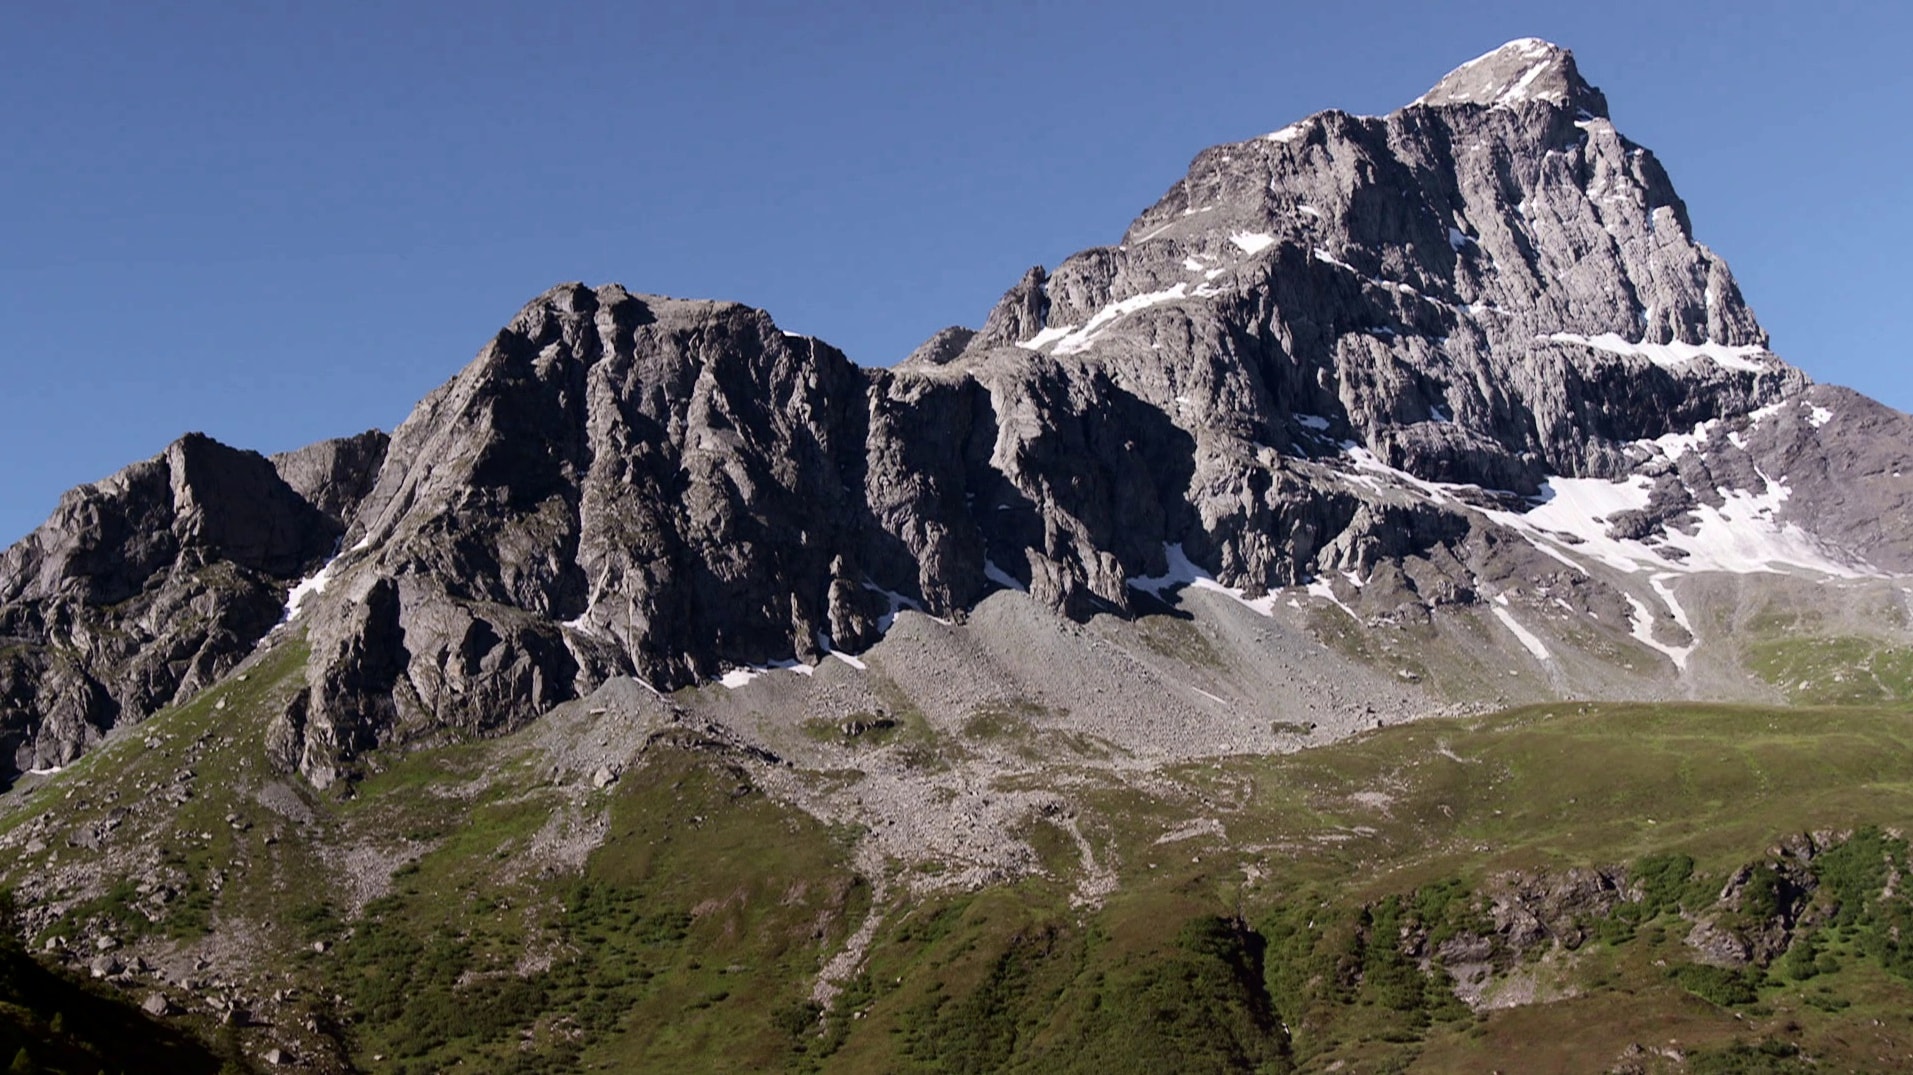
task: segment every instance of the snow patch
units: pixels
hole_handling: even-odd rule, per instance
[[[1534,98],[1563,102],[1565,97],[1557,90],[1536,95],[1531,92],[1532,83],[1553,65],[1553,47],[1536,37],[1512,41],[1457,68],[1437,84],[1437,89],[1450,84],[1459,76],[1489,61],[1515,57],[1531,61],[1521,78],[1501,91],[1488,105],[1492,107],[1507,107]],[[1474,96],[1455,97],[1452,90],[1449,100],[1466,100],[1473,104],[1481,102]],[[1429,95],[1425,94],[1411,102],[1411,106],[1429,104]]]
[[[1306,122],[1298,122],[1269,133],[1264,136],[1264,140],[1279,143],[1291,143],[1305,136],[1308,128]]]
[[[1652,481],[1641,474],[1616,483],[1601,479],[1552,477],[1543,483],[1542,493],[1526,511],[1479,507],[1460,495],[1472,487],[1430,482],[1385,464],[1361,446],[1346,441],[1341,448],[1357,469],[1347,480],[1378,490],[1391,484],[1420,492],[1437,501],[1477,513],[1524,536],[1539,549],[1572,565],[1570,555],[1597,560],[1625,573],[1656,572],[1672,575],[1708,571],[1735,573],[1779,573],[1795,567],[1838,578],[1876,577],[1880,572],[1862,563],[1850,561],[1792,522],[1781,522],[1777,516],[1792,491],[1783,483],[1761,475],[1766,486],[1759,492],[1721,489],[1722,506],[1698,505],[1665,535],[1663,545],[1609,536],[1609,522],[1615,514],[1647,507]],[[1699,430],[1676,443],[1682,445],[1701,434]]]
[[[1618,512],[1645,508],[1651,483],[1639,474],[1623,482],[1553,477],[1544,485],[1545,501],[1525,512],[1479,509],[1488,518],[1530,536],[1560,541],[1565,534],[1574,553],[1600,561],[1629,574],[1647,570],[1681,574],[1712,570],[1733,573],[1779,573],[1792,566],[1839,578],[1864,577],[1878,573],[1848,561],[1793,522],[1781,523],[1776,516],[1792,491],[1782,483],[1767,479],[1763,491],[1719,490],[1723,506],[1696,505],[1678,527],[1669,527],[1662,546],[1608,536],[1609,519]],[[1680,550],[1685,556],[1668,556],[1667,548]]]
[[[919,602],[905,595],[885,589],[869,582],[864,582],[864,589],[885,596],[889,603],[889,608],[878,620],[877,627],[880,634],[887,634],[893,625],[898,614],[905,609],[927,615]],[[931,616],[939,622],[948,624],[947,620]]]
[[[1807,421],[1810,426],[1817,429],[1825,426],[1833,419],[1833,412],[1829,409],[1821,406],[1813,405],[1810,409]]]
[[[1490,609],[1495,616],[1537,659],[1545,661],[1551,660],[1551,655],[1541,640],[1517,621],[1508,609],[1498,603]]]
[[[1179,283],[1165,290],[1141,294],[1108,304],[1079,329],[1070,330],[1051,338],[1055,340],[1054,353],[1060,355],[1077,353],[1087,349],[1094,341],[1102,328],[1127,315],[1152,306],[1181,300],[1189,296],[1188,283]],[[1033,349],[1040,345],[1035,342],[1043,333],[1022,345]]]
[[[1549,542],[1540,540],[1530,534],[1524,536],[1532,547],[1558,561],[1582,575],[1586,576],[1590,574],[1585,566]]]
[[[1623,593],[1632,609],[1630,628],[1632,636],[1647,646],[1668,656],[1678,669],[1685,670],[1692,646],[1681,647],[1671,646],[1656,639],[1653,633],[1653,614],[1646,604],[1631,594]]]
[[[1319,432],[1327,431],[1330,427],[1330,422],[1326,417],[1310,414],[1298,414],[1294,416],[1297,422],[1306,428]]]
[[[1493,104],[1497,106],[1521,102],[1528,99],[1530,85],[1547,69],[1548,64],[1544,61],[1535,64],[1526,71],[1518,82],[1500,95]]]
[[[335,555],[315,573],[300,581],[289,591],[284,611],[280,621],[281,624],[289,622],[298,614],[308,598],[323,593],[333,577],[337,565],[341,557]]]
[[[591,624],[588,620],[590,610],[588,607],[586,612],[571,620],[561,622],[561,626],[576,633],[590,637],[608,641],[614,641],[595,625]]]
[[[1019,592],[1028,593],[1027,587],[993,562],[986,559],[984,567],[984,573],[989,581],[1001,587]]]
[[[1468,245],[1473,245],[1474,240],[1458,229],[1452,226],[1448,230],[1448,239],[1452,249],[1457,252],[1464,250]]]
[[[1065,326],[1047,326],[1028,339],[1016,342],[1016,346],[1032,350],[1037,350],[1047,345],[1070,335],[1076,328],[1072,325]]]
[[[1327,581],[1318,578],[1307,585],[1305,589],[1309,595],[1328,601],[1345,612],[1351,618],[1361,623],[1361,617],[1349,606],[1343,602],[1336,596],[1332,587]]]
[[[1699,423],[1693,430],[1686,433],[1670,433],[1658,438],[1641,443],[1656,447],[1671,460],[1677,460],[1689,451],[1698,451],[1703,448],[1710,437],[1712,429],[1718,422],[1717,418]]]
[[[1857,578],[1873,573],[1841,560],[1835,552],[1793,522],[1780,523],[1776,516],[1792,492],[1786,485],[1763,476],[1767,486],[1758,494],[1744,490],[1719,490],[1725,502],[1722,506],[1697,505],[1691,517],[1697,525],[1692,535],[1671,529],[1666,542],[1689,553],[1682,565],[1689,570],[1718,570],[1736,573],[1777,572],[1782,565],[1803,567],[1836,577]]]
[[[792,659],[773,662],[763,665],[732,669],[719,678],[717,682],[726,689],[735,690],[744,686],[759,677],[770,672],[783,670],[806,676],[813,675],[815,667]]]
[[[1169,592],[1180,587],[1207,590],[1221,594],[1262,615],[1272,615],[1275,599],[1272,595],[1252,599],[1216,581],[1211,575],[1189,560],[1180,543],[1163,545],[1166,564],[1165,575],[1140,577],[1126,580],[1130,588],[1151,594],[1161,600],[1167,600]]]
[[[1668,581],[1675,576],[1669,572],[1651,577],[1650,585],[1668,608],[1670,615],[1676,623],[1691,635],[1695,635],[1694,629],[1683,608],[1679,603]]]
[[[1313,256],[1323,262],[1362,275],[1360,271],[1350,264],[1340,259],[1325,248],[1318,247],[1313,250]]]
[[[1437,500],[1452,500],[1454,491],[1461,487],[1426,481],[1407,472],[1385,464],[1369,450],[1353,441],[1343,441],[1340,446],[1342,451],[1355,465],[1359,473],[1354,479],[1359,483],[1379,490],[1384,483],[1379,479],[1388,479],[1400,484],[1405,484]]]
[[[1489,512],[1499,522],[1501,516],[1522,520],[1516,528],[1529,527],[1551,534],[1564,534],[1578,541],[1574,548],[1623,571],[1632,572],[1639,570],[1630,543],[1608,538],[1609,520],[1618,513],[1646,508],[1652,483],[1641,475],[1619,483],[1599,479],[1551,478],[1542,485],[1542,502],[1525,513]]]
[[[1571,343],[1610,353],[1643,357],[1665,368],[1677,369],[1704,357],[1725,368],[1762,372],[1770,367],[1770,352],[1758,345],[1732,346],[1711,342],[1700,344],[1631,342],[1612,332],[1590,337],[1572,333],[1559,332],[1540,337],[1545,341]]]
[[[1266,233],[1256,233],[1244,231],[1230,234],[1230,241],[1247,255],[1255,255],[1273,245],[1276,241],[1273,235]]]

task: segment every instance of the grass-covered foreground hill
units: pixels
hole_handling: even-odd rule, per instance
[[[969,740],[898,712],[875,728],[835,728],[873,756],[892,752],[921,785],[894,785],[864,816],[824,820],[800,807],[809,791],[873,788],[875,763],[804,767],[639,691],[566,706],[512,736],[375,756],[365,777],[320,793],[265,762],[265,721],[300,672],[296,639],[271,647],[236,676],[58,774],[21,785],[2,801],[0,881],[13,890],[15,946],[6,949],[0,1040],[28,1070],[217,1070],[221,1063],[324,1071],[1836,1072],[1913,1070],[1913,905],[1906,834],[1913,820],[1913,712],[1882,708],[1755,709],[1677,705],[1531,707],[1494,716],[1428,720],[1288,754],[1129,768],[1084,749],[964,793],[1034,803],[1014,830],[1022,866],[958,877],[937,858],[875,853],[898,787],[920,787],[929,810],[944,785],[1008,721],[1042,748],[1038,717],[1007,710]]]

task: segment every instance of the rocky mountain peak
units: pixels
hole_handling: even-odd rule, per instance
[[[1435,107],[1472,105],[1493,108],[1513,108],[1530,101],[1546,101],[1605,118],[1608,106],[1604,95],[1581,77],[1571,51],[1539,38],[1524,38],[1510,42],[1451,71],[1413,104]]]
[[[1822,393],[1775,354],[1723,261],[1697,242],[1684,205],[1652,153],[1620,136],[1566,49],[1524,39],[1462,66],[1412,106],[1375,118],[1327,110],[1259,138],[1208,148],[1119,241],[1022,274],[978,329],[946,328],[892,369],[871,369],[747,306],[564,283],[535,298],[398,428],[264,458],[195,437],[66,503],[46,529],[0,559],[0,772],[69,759],[107,730],[211,683],[284,618],[309,645],[306,684],[271,733],[272,756],[321,785],[348,773],[367,748],[445,731],[493,735],[627,675],[663,692],[858,655],[880,644],[905,610],[960,624],[1000,589],[1074,621],[1142,615],[1197,580],[1266,617],[1320,599],[1360,619],[1424,625],[1483,621],[1478,604],[1541,577],[1575,595],[1522,614],[1590,613],[1584,628],[1673,670],[1686,667],[1689,634],[1654,635],[1643,608],[1687,614],[1646,579],[1789,564],[1845,578],[1905,561],[1904,497],[1903,419]],[[1548,643],[1522,640],[1558,687],[1574,683]]]

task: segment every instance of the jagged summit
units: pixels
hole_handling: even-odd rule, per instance
[[[1486,107],[1514,107],[1528,101],[1543,100],[1585,111],[1594,116],[1607,116],[1607,105],[1604,95],[1581,77],[1571,51],[1539,38],[1524,38],[1510,42],[1454,69],[1412,105],[1439,106],[1475,105]]]

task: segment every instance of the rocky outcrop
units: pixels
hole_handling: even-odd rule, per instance
[[[136,721],[169,703],[189,697],[230,670],[282,618],[288,585],[329,556],[344,529],[338,515],[354,506],[345,488],[364,479],[337,459],[312,489],[330,488],[320,507],[282,479],[272,460],[190,433],[152,459],[135,464],[101,482],[70,491],[47,522],[0,557],[0,783],[25,770],[63,766],[117,724]],[[359,438],[356,446],[343,454],[319,445],[296,455],[316,460],[332,451],[370,471],[377,461],[379,438]]]
[[[389,442],[389,437],[382,431],[374,429],[351,437],[328,440],[270,457],[273,467],[283,481],[304,500],[342,528],[370,490]]]
[[[1803,936],[1825,925],[1839,904],[1823,894],[1824,854],[1842,849],[1853,833],[1793,833],[1770,849],[1764,859],[1742,865],[1722,878],[1691,874],[1692,860],[1672,856],[1636,867],[1574,868],[1561,871],[1514,870],[1496,874],[1433,917],[1415,916],[1392,941],[1427,972],[1439,966],[1458,997],[1476,1009],[1534,1002],[1533,991],[1520,989],[1523,970],[1547,954],[1572,953],[1600,937],[1619,942],[1632,937],[1637,929],[1655,922],[1658,935],[1679,939],[1688,962],[1755,972],[1773,965]],[[1861,892],[1868,900],[1893,898],[1891,885],[1879,892]]]
[[[957,357],[977,335],[976,331],[962,326],[950,326],[938,331],[906,357],[900,366],[928,365],[943,365]]]

